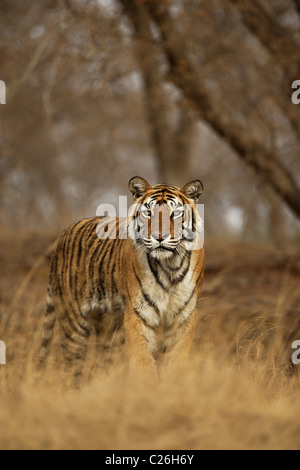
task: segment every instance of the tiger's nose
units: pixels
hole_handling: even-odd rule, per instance
[[[152,237],[157,241],[161,242],[168,238],[170,234],[166,232],[154,232],[153,234],[152,232]]]

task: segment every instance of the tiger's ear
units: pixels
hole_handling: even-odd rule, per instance
[[[143,178],[137,176],[132,178],[129,182],[129,188],[135,200],[136,200],[143,196],[146,191],[151,187],[147,181]]]
[[[202,182],[199,180],[194,180],[194,181],[187,183],[181,190],[188,198],[193,199],[196,203],[198,200],[198,199],[202,193],[204,188]]]

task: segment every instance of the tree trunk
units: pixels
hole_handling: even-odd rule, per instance
[[[166,74],[162,66],[163,55],[157,45],[151,29],[151,19],[147,10],[143,5],[136,6],[131,0],[120,0],[120,2],[133,25],[135,32],[137,55],[144,82],[146,111],[151,132],[153,146],[158,164],[159,172],[163,182],[178,185],[182,185],[186,183],[187,176],[191,151],[190,145],[191,141],[191,134],[196,117],[194,112],[187,106],[184,99],[182,99],[178,111],[179,115],[178,124],[175,129],[171,122],[170,115],[171,111],[170,100],[167,95],[165,87],[166,79]]]
[[[202,116],[222,139],[226,140],[244,162],[255,169],[284,201],[296,215],[300,218],[300,191],[291,173],[275,158],[274,154],[264,148],[260,142],[256,141],[251,131],[238,129],[228,113],[224,112],[214,105],[202,81],[199,67],[189,59],[190,55],[183,35],[175,27],[173,19],[169,16],[168,2],[164,1],[157,2],[146,2],[145,4],[153,20],[156,24],[161,34],[162,40],[162,46],[168,59],[170,70],[170,75],[175,84],[181,88],[186,97],[192,101]]]

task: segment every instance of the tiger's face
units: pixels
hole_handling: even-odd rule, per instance
[[[150,186],[147,181],[140,177],[135,177],[129,181],[129,187],[133,195],[135,202],[131,215],[130,235],[134,240],[137,245],[145,250],[154,258],[170,258],[175,254],[179,254],[184,250],[192,249],[192,244],[194,243],[197,232],[197,225],[199,217],[197,213],[196,206],[198,199],[202,192],[203,188],[202,183],[198,180],[190,182],[181,189],[174,186],[166,185],[162,185]]]

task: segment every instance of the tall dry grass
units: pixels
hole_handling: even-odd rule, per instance
[[[64,385],[63,367],[57,338],[44,375],[36,371],[35,366],[40,339],[47,279],[47,266],[41,268],[23,284],[22,292],[17,288],[35,265],[34,246],[27,237],[21,237],[16,246],[8,239],[2,240],[1,261],[8,263],[9,257],[13,265],[6,264],[0,288],[1,313],[0,338],[7,343],[7,366],[0,366],[0,449],[300,449],[300,377],[289,366],[292,339],[300,339],[299,318],[300,285],[298,272],[294,270],[295,252],[283,266],[271,265],[275,255],[273,250],[254,247],[228,247],[225,254],[217,247],[208,248],[208,268],[202,299],[199,305],[199,321],[190,361],[185,370],[165,379],[155,386],[128,375],[123,349],[103,350],[104,362],[95,363],[95,346],[92,338],[83,386],[80,391],[69,390]],[[39,241],[42,253],[49,240]]]

